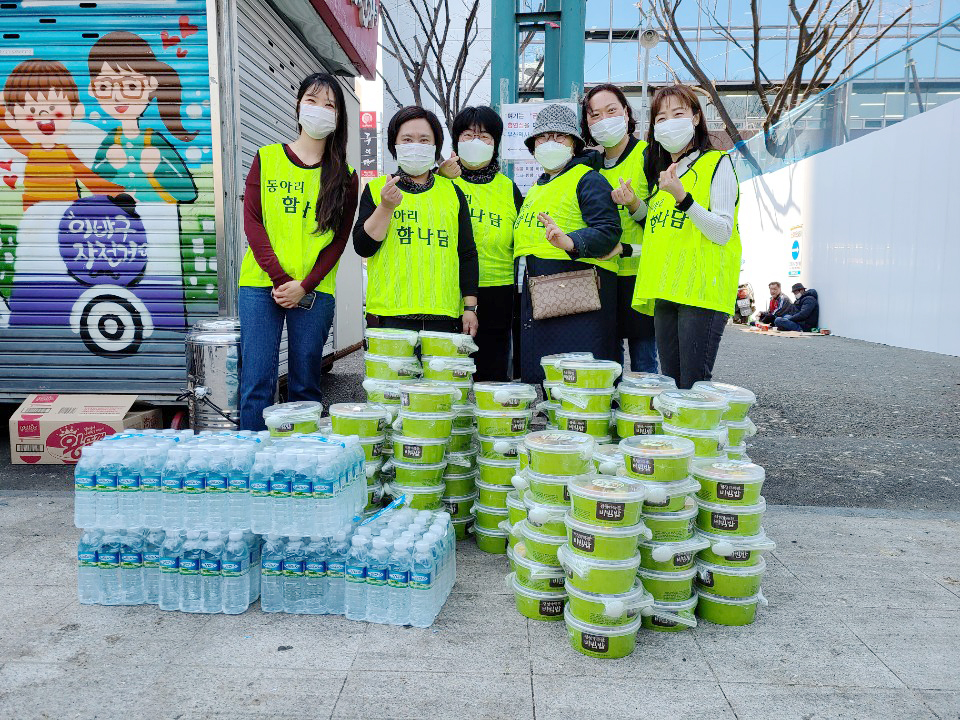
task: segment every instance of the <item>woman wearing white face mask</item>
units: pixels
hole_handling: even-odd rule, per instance
[[[358,197],[358,177],[346,161],[347,129],[343,93],[335,77],[317,72],[303,80],[297,94],[297,110],[300,133],[293,143],[268,145],[258,151],[247,177],[244,198],[244,227],[249,246],[240,269],[238,301],[242,338],[242,365],[240,403],[240,426],[248,430],[265,429],[261,411],[273,402],[277,382],[280,337],[286,322],[289,346],[288,394],[291,401],[321,401],[322,352],[333,320],[337,266],[350,234]]]
[[[646,213],[647,184],[643,169],[647,143],[634,137],[636,125],[632,109],[622,91],[613,84],[602,84],[589,89],[582,102],[581,128],[588,144],[600,145],[603,149],[596,168],[613,186],[612,198],[618,206],[623,231],[618,272],[617,335],[619,345],[625,339],[628,345],[631,371],[658,373],[652,301],[638,313],[632,306],[643,236],[643,224]]]
[[[528,193],[516,221],[514,231],[514,255],[518,263],[518,282],[521,286],[521,374],[524,382],[539,382],[544,378],[539,358],[556,353],[582,351],[592,352],[596,358],[619,361],[616,337],[617,260],[608,258],[618,245],[622,231],[620,219],[609,182],[586,164],[576,113],[563,105],[553,104],[540,111],[525,144],[545,171]],[[574,309],[570,315],[560,307],[561,314],[550,317],[534,312],[529,279],[592,268],[599,288],[600,310],[581,312]]]
[[[652,101],[645,175],[651,189],[639,272],[634,298],[635,309],[654,299],[657,346],[663,373],[675,379],[679,388],[688,389],[697,381],[710,379],[729,310],[736,303],[741,255],[741,246],[737,222],[739,189],[732,162],[726,153],[713,149],[698,99],[692,88],[678,85],[659,88]]]
[[[498,159],[503,123],[498,114],[489,106],[465,107],[454,119],[451,132],[453,150],[454,182],[463,192],[469,206],[479,265],[478,305],[483,315],[483,323],[475,339],[479,348],[475,356],[477,381],[505,381],[511,378],[509,363],[515,299],[513,248],[513,225],[524,198],[513,181],[501,172]],[[448,175],[448,162],[440,167],[441,174]]]
[[[382,176],[371,181],[361,195],[358,216],[354,229],[354,246],[359,256],[367,258],[367,321],[370,326],[446,332],[462,332],[475,336],[477,331],[477,254],[467,203],[461,190],[450,180],[431,172],[440,158],[439,149],[443,139],[442,127],[435,114],[419,107],[409,106],[397,112],[388,124],[387,147],[400,166],[397,175]]]

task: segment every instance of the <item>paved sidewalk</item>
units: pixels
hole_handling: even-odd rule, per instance
[[[206,720],[352,718],[606,720],[647,718],[901,720],[960,717],[960,514],[772,506],[764,524],[779,548],[769,555],[764,590],[770,602],[753,627],[731,628],[707,625],[679,635],[641,631],[636,654],[620,661],[592,661],[569,648],[563,626],[526,620],[516,612],[504,584],[505,558],[483,555],[469,542],[459,548],[458,584],[434,627],[424,630],[350,622],[341,617],[266,615],[256,605],[242,616],[204,616],[162,612],[151,605],[133,608],[82,606],[76,602],[71,493],[5,491],[0,500],[0,718],[15,720],[38,718]]]

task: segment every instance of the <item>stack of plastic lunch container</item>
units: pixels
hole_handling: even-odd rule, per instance
[[[390,427],[397,411],[395,406],[372,403],[341,403],[332,405],[329,409],[331,427],[328,431],[320,430],[324,435],[351,436],[358,436],[366,457],[367,505],[365,509],[369,513],[378,509],[383,495],[382,480],[383,455],[386,448],[386,429]]]
[[[592,360],[594,356],[589,352],[571,352],[542,356],[540,363],[544,373],[543,385],[545,401],[537,405],[537,410],[547,418],[547,430],[557,429],[556,411],[561,408],[560,400],[554,396],[554,390],[563,386],[562,373],[558,366],[559,361],[567,359]]]
[[[726,430],[728,444],[726,450],[727,458],[749,460],[747,453],[746,439],[757,434],[757,429],[754,423],[748,416],[749,410],[756,404],[756,396],[751,390],[730,384],[708,381],[700,381],[693,385],[693,390],[700,390],[722,396],[728,401],[728,408],[723,416],[722,423]]]
[[[688,390],[671,389],[660,392],[653,400],[653,406],[663,417],[662,430],[664,434],[686,438],[693,442],[695,447],[695,457],[726,458],[728,443],[727,427],[722,420],[728,409],[728,402],[725,396],[697,388]]]
[[[310,401],[300,401],[272,405],[264,409],[263,414],[264,421],[271,437],[288,437],[294,434],[304,434],[317,432],[323,407],[321,403]]]
[[[533,412],[531,408],[537,397],[536,387],[527,384],[504,382],[482,382],[475,385],[476,417],[479,433],[479,456],[477,460],[479,476],[476,482],[479,496],[474,511],[476,520],[474,530],[478,546],[485,553],[505,554],[512,526],[508,514],[508,497],[513,491],[512,480],[519,471],[519,445],[528,430]]]
[[[615,384],[622,371],[621,365],[615,362],[588,358],[573,358],[567,357],[555,361],[555,367],[560,376],[560,384],[551,386],[551,398],[560,404],[559,408],[547,408],[548,416],[552,413],[558,429],[589,434],[601,444],[611,442],[612,403],[617,394]]]
[[[639,435],[661,434],[663,417],[653,406],[653,398],[665,390],[676,390],[676,384],[672,378],[658,374],[638,373],[624,373],[617,390],[618,409],[613,413],[617,435],[620,439]]]

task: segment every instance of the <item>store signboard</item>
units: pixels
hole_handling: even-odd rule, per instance
[[[366,79],[371,80],[375,77],[377,54],[379,0],[311,0],[312,4],[350,59]]]
[[[360,147],[360,160],[361,164],[360,173],[360,178],[375,178],[379,175],[378,163],[377,113],[372,111],[360,111],[360,129],[359,133]]]

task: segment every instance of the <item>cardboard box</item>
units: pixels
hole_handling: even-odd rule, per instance
[[[82,447],[106,436],[126,429],[159,428],[162,421],[160,409],[131,410],[138,396],[132,395],[95,395],[35,394],[28,397],[9,420],[10,434],[11,458],[12,464],[74,464],[79,460]]]

